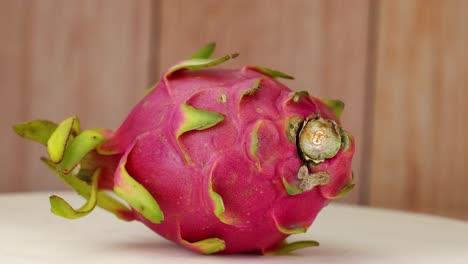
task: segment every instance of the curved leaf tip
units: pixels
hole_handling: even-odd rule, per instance
[[[94,149],[100,144],[104,142],[106,138],[99,131],[95,130],[85,130],[76,137],[72,139],[64,151],[63,158],[59,165],[65,174],[69,173],[74,167],[80,163],[87,153]]]
[[[176,132],[176,139],[179,146],[186,162],[190,164],[190,158],[183,148],[179,141],[179,137],[183,134],[189,131],[196,130],[202,130],[210,128],[216,125],[221,122],[225,119],[225,115],[207,110],[199,109],[185,103],[183,103],[180,108],[183,119]]]
[[[214,126],[225,119],[225,115],[207,110],[196,108],[183,102],[181,106],[181,111],[184,119],[176,133],[176,137],[178,138],[184,133],[193,130],[202,130],[210,128]]]
[[[115,194],[128,203],[132,207],[141,214],[147,219],[153,223],[157,224],[161,223],[164,219],[164,215],[159,205],[155,199],[149,191],[141,184],[134,179],[127,171],[125,167],[127,162],[128,152],[122,159],[121,164],[120,164],[116,173],[116,178],[114,182],[114,190]]]
[[[239,54],[237,53],[233,53],[235,54],[226,55],[222,57],[216,59],[202,58],[197,58],[186,60],[183,61],[173,66],[165,73],[165,77],[167,78],[173,73],[177,71],[185,69],[188,70],[198,70],[209,67],[215,66],[220,64],[231,59],[236,58]]]
[[[341,100],[333,99],[323,99],[322,101],[329,107],[330,107],[333,112],[338,119],[339,121],[341,118],[341,116],[344,109],[345,104]]]
[[[57,124],[47,120],[35,120],[27,122],[16,124],[12,127],[15,133],[24,138],[32,140],[46,146],[49,139],[52,134],[57,128]]]
[[[247,67],[249,68],[257,71],[274,78],[293,79],[294,79],[294,77],[282,72],[265,67],[259,66],[253,66],[251,67]]]
[[[282,179],[283,185],[286,191],[290,196],[299,194],[303,192],[303,191],[293,184],[289,183],[284,177]]]
[[[274,222],[276,227],[281,233],[289,235],[295,234],[306,233],[309,227],[308,226],[304,226],[299,224],[293,225],[287,227],[280,224],[276,216],[273,213],[272,217],[273,216],[272,218]]]
[[[351,173],[351,179],[349,183],[345,185],[337,195],[333,197],[328,198],[331,199],[336,199],[341,198],[347,195],[350,191],[354,189],[355,185],[354,180],[354,173]]]
[[[98,184],[98,180],[100,173],[100,169],[98,169],[94,172],[91,187],[91,192],[89,197],[87,201],[81,208],[77,209],[72,208],[63,198],[54,195],[50,197],[51,211],[55,214],[62,217],[70,219],[74,219],[83,217],[89,214],[96,206],[97,202]]]
[[[97,206],[98,206],[112,213],[119,218],[126,221],[130,221],[134,220],[133,211],[119,201],[115,199],[111,196],[104,192],[100,191],[97,195]],[[41,161],[61,179],[66,183],[81,196],[88,200],[91,195],[91,186],[74,175],[66,175],[61,172],[57,170],[57,165],[51,161],[44,157],[41,157]],[[58,198],[52,198],[53,200]]]
[[[58,126],[50,136],[47,142],[47,148],[50,159],[55,163],[58,163],[62,161],[67,144],[73,131],[76,130],[77,125],[75,124],[77,119],[76,117],[71,117],[61,122]]]
[[[319,246],[319,242],[311,240],[307,241],[298,241],[290,243],[285,242],[281,245],[276,250],[270,251],[265,252],[264,255],[277,255],[275,256],[282,255],[286,255],[294,251],[305,248],[310,247],[315,247]]]
[[[208,188],[210,199],[212,200],[214,207],[214,214],[223,222],[222,214],[223,214],[225,210],[224,203],[222,198],[213,188],[213,183],[210,179],[209,184],[209,188]]]
[[[225,241],[221,239],[217,238],[210,238],[195,242],[190,242],[183,239],[181,239],[181,242],[187,247],[200,253],[205,254],[213,254],[221,251],[225,249],[226,247]]]
[[[217,43],[213,42],[206,45],[194,53],[190,58],[191,59],[207,59],[211,57],[214,52],[216,48],[216,44]]]

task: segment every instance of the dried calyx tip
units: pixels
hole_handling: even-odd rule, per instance
[[[304,166],[301,166],[298,172],[297,177],[300,182],[299,188],[304,192],[312,189],[316,186],[329,184],[330,180],[330,176],[325,172],[309,173],[308,169],[306,165],[302,165]]]
[[[297,142],[298,146],[298,150],[302,158],[306,161],[311,161],[317,163],[319,163],[336,155],[340,148],[342,143],[342,137],[338,125],[332,120],[326,120],[319,116],[315,115],[310,115],[303,123],[298,136]]]

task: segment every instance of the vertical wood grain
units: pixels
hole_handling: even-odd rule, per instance
[[[1,145],[0,150],[0,165],[2,169],[2,173],[0,177],[0,192],[20,190],[23,182],[21,175],[25,175],[25,168],[21,162],[21,158],[26,154],[25,148],[26,142],[18,140],[12,131],[11,126],[14,120],[22,120],[26,115],[26,107],[23,105],[24,97],[27,93],[26,89],[27,85],[26,81],[23,77],[23,72],[28,70],[27,62],[27,49],[26,45],[27,39],[25,32],[29,30],[27,21],[28,11],[23,8],[25,1],[5,1],[0,4],[0,32],[2,39],[0,43],[0,141]]]
[[[439,1],[435,0],[427,1],[384,1],[380,1],[379,16],[376,83],[375,90],[372,160],[371,158],[370,204],[377,206],[389,207],[456,217],[468,218],[468,197],[466,191],[468,187],[467,155],[468,143],[466,138],[468,129],[468,50],[468,1],[460,0]]]
[[[56,188],[62,186],[52,173],[48,172],[37,158],[46,153],[44,149],[31,142],[24,143],[10,133],[11,129],[5,127],[14,123],[32,119],[45,118],[58,122],[70,116],[77,115],[80,119],[83,127],[103,127],[116,128],[121,122],[131,108],[143,94],[148,85],[149,43],[151,8],[151,0],[130,1],[126,0],[76,1],[42,0],[34,1],[1,1],[0,6],[2,23],[0,27],[7,32],[7,37],[2,37],[1,48],[2,52],[1,71],[5,78],[1,78],[2,92],[14,97],[5,105],[1,109],[13,114],[2,116],[2,131],[8,134],[9,149],[1,148],[2,156],[10,157],[2,160],[2,168],[8,167],[6,178],[2,172],[2,186],[4,182],[11,187],[1,187],[1,191],[18,190],[35,190]],[[14,151],[15,156],[9,156]]]
[[[240,67],[246,65],[261,65],[280,70],[295,76],[296,80],[285,82],[294,90],[308,90],[312,94],[323,97],[339,98],[347,103],[343,122],[345,127],[357,137],[357,151],[354,168],[358,185],[361,174],[360,158],[363,150],[363,137],[368,33],[369,0],[347,1],[324,1],[294,0],[290,1],[266,0],[253,1],[245,0],[231,0],[225,1],[207,0],[193,2],[180,0],[161,1],[160,57],[159,72],[191,54],[194,50],[211,41],[216,41],[218,45],[218,54],[225,52],[240,52],[240,56],[225,67]],[[352,202],[358,201],[359,187],[345,199]]]

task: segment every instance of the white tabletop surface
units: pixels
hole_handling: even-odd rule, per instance
[[[48,201],[49,193],[31,193],[29,194],[0,194],[1,215],[0,220],[0,263],[10,264],[37,263],[57,264],[74,263],[86,264],[93,263],[105,264],[132,263],[138,264],[151,263],[202,263],[206,264],[235,263],[325,263],[329,264],[336,263],[356,264],[369,263],[448,263],[468,264],[468,222],[392,211],[334,204],[324,209],[313,225],[306,234],[292,236],[289,241],[308,239],[317,240],[322,244],[318,247],[299,250],[288,256],[277,257],[273,256],[240,255],[206,256],[190,252],[161,238],[143,225],[137,222],[127,223],[98,208],[87,217],[77,220],[65,220],[50,213]],[[70,193],[59,193],[78,207],[82,201],[77,195]]]

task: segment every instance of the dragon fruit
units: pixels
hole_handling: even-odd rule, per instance
[[[301,248],[318,245],[317,241],[301,241],[287,243],[285,239],[292,234],[305,233],[321,209],[334,199],[341,197],[353,188],[351,165],[354,148],[354,138],[342,128],[339,120],[344,104],[337,100],[322,100],[303,91],[295,92],[279,82],[278,78],[293,79],[289,75],[263,67],[246,67],[234,70],[228,69],[210,68],[238,56],[233,54],[215,59],[210,58],[215,48],[213,43],[195,53],[192,57],[177,64],[166,71],[157,85],[148,90],[142,101],[137,104],[117,131],[105,129],[82,129],[76,116],[57,124],[42,119],[15,125],[14,130],[21,136],[39,142],[47,147],[48,156],[40,159],[73,189],[87,200],[81,208],[75,209],[59,196],[50,196],[51,210],[54,214],[71,219],[85,216],[98,206],[127,221],[135,220],[140,221],[165,238],[202,254],[253,252],[268,254],[283,254]]]

